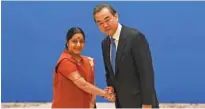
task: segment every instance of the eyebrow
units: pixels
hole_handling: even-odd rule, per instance
[[[85,40],[82,38],[73,38],[75,39],[70,39],[73,40]]]

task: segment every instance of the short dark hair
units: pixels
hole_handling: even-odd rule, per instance
[[[110,5],[108,4],[98,4],[100,5],[96,5],[96,6],[93,10],[93,17],[95,22],[96,22],[95,19],[95,14],[101,11],[102,9],[107,8],[113,16],[114,15],[118,12]]]
[[[73,36],[74,35],[78,33],[80,33],[84,36],[83,37],[85,41],[85,35],[82,29],[78,27],[74,27],[70,28],[67,32],[66,37],[66,42],[65,47],[68,48],[67,45],[67,43]]]

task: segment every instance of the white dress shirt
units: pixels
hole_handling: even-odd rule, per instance
[[[112,38],[115,39],[116,48],[116,52],[117,51],[119,40],[120,35],[122,27],[123,26],[119,23],[118,22],[118,27]],[[112,45],[110,45],[110,59],[111,59]]]

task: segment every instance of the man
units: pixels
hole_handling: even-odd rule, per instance
[[[106,79],[107,85],[112,88],[106,88],[112,92],[113,89],[116,94],[116,99],[115,104],[117,108],[159,108],[159,106],[155,90],[154,83],[154,73],[153,69],[151,56],[148,43],[143,34],[136,29],[130,28],[120,24],[118,21],[118,14],[115,9],[111,6],[106,4],[100,4],[95,7],[93,11],[93,15],[95,22],[103,34],[104,32],[107,36],[102,42],[102,50],[105,67],[106,73]]]

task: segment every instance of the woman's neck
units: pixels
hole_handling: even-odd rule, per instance
[[[81,59],[80,55],[77,55],[73,54],[72,56],[78,63]]]

